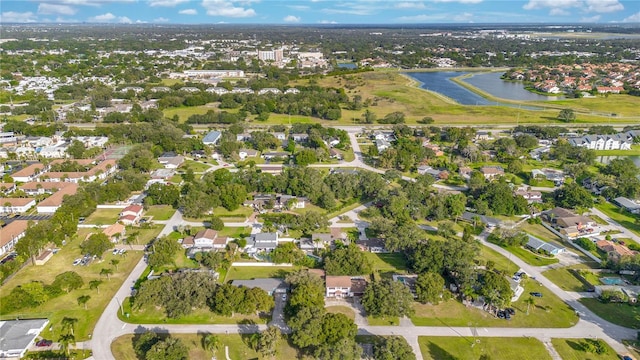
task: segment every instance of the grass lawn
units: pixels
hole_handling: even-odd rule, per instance
[[[41,335],[46,338],[55,340],[59,338],[61,327],[61,321],[65,316],[78,319],[75,329],[76,341],[86,341],[102,312],[122,283],[142,256],[142,251],[129,251],[124,255],[114,255],[109,251],[105,252],[103,260],[96,260],[85,266],[72,266],[73,260],[82,256],[79,246],[81,241],[92,229],[80,229],[79,234],[66,245],[43,266],[28,266],[22,269],[2,286],[2,295],[9,294],[14,287],[36,280],[48,284],[52,283],[56,275],[66,271],[76,271],[83,279],[85,285],[81,288],[50,300],[35,308],[26,308],[12,313],[2,314],[2,319],[45,317],[49,319],[53,330],[45,329]],[[92,297],[87,303],[87,311],[77,303],[77,298],[83,295],[88,295]],[[93,280],[102,280],[103,282],[99,287],[100,294],[95,290],[90,290],[88,283]],[[114,269],[114,274],[108,279],[99,275],[102,268],[109,268]],[[111,258],[120,260],[117,272],[110,263]]]
[[[610,322],[618,325],[640,330],[640,307],[634,306],[624,303],[608,303],[610,304],[601,303],[598,299],[586,298],[581,298],[579,301],[597,315]]]
[[[516,310],[516,315],[509,321],[497,318],[485,311],[472,307],[467,307],[457,300],[451,300],[435,305],[414,303],[415,314],[411,318],[414,324],[420,326],[469,326],[470,322],[473,326],[488,327],[542,327],[559,328],[570,327],[576,324],[578,319],[573,309],[550,291],[533,280],[526,280],[524,294],[510,306]],[[528,293],[535,291],[543,294],[543,298],[533,298],[537,301],[534,306],[531,306],[529,315],[526,315],[527,306],[524,301],[529,297]]]
[[[232,217],[243,218],[247,218],[253,213],[253,209],[250,207],[242,206],[235,210],[230,211],[222,207],[218,207],[214,209],[213,214],[219,217],[231,218]]]
[[[234,360],[240,359],[255,360],[259,359],[259,354],[250,348],[247,344],[247,336],[243,336],[238,334],[227,335],[223,334],[215,334],[219,339],[221,344],[220,348],[216,353],[217,358],[224,358],[225,354],[224,350],[226,345],[229,350],[229,357]],[[171,336],[182,340],[189,350],[189,359],[211,359],[214,353],[204,350],[202,346],[202,339],[207,334],[172,334]],[[114,340],[111,346],[111,348],[115,358],[121,360],[138,360],[133,349],[132,343],[133,335],[124,335]],[[278,342],[276,359],[299,359],[300,357],[296,349],[290,346],[285,337]]]
[[[247,321],[251,321],[255,323],[266,323],[270,318],[261,318],[254,314],[250,315],[238,314],[230,317],[218,315],[212,312],[208,309],[194,309],[191,314],[178,318],[167,318],[163,310],[152,306],[145,306],[138,310],[132,310],[130,298],[126,298],[123,302],[123,309],[125,314],[130,314],[128,319],[120,313],[122,312],[118,312],[118,317],[123,321],[131,323],[146,324],[239,324]]]
[[[633,145],[631,149],[629,150],[596,150],[596,156],[636,156],[640,155],[640,145]]]
[[[241,267],[231,266],[225,278],[225,283],[234,280],[247,280],[257,278],[266,278],[271,277],[284,278],[288,273],[296,270],[298,268],[291,266],[292,267],[280,266],[272,266],[268,267],[254,266]]]
[[[297,208],[292,210],[293,212],[297,214],[302,215],[308,212],[314,211],[320,214],[325,214],[326,210],[321,208],[318,206],[313,204],[307,203],[304,208]]]
[[[85,219],[84,224],[99,225],[110,225],[116,222],[122,209],[96,209],[90,216]]]
[[[338,313],[343,314],[352,320],[356,319],[355,318],[355,315],[353,309],[349,307],[345,306],[330,306],[325,308],[328,313]]]
[[[607,349],[606,353],[602,354],[591,353],[585,352],[582,348],[582,343],[586,342],[586,339],[558,339],[556,338],[552,340],[553,346],[562,358],[564,360],[609,360],[618,359],[614,350],[605,342],[601,340],[600,341],[605,347]]]
[[[544,266],[554,264],[560,261],[556,258],[547,257],[542,255],[536,254],[522,247],[507,247],[508,252],[509,251],[524,261],[528,264],[535,266]]]
[[[225,236],[236,239],[245,236],[245,237],[249,235],[251,231],[251,227],[226,227],[219,231],[218,232],[218,236]]]
[[[607,113],[615,112],[616,114],[624,116],[637,116],[638,113],[637,108],[638,105],[637,98],[633,96],[625,94],[613,94],[606,97],[602,96],[597,96],[593,98],[565,99],[545,102],[539,104],[547,106],[550,105],[573,108],[576,111],[589,112],[593,111]],[[616,119],[614,116],[612,120]],[[577,116],[579,119],[580,115]]]
[[[163,110],[164,116],[171,119],[174,115],[178,115],[180,122],[184,122],[192,115],[201,115],[206,113],[210,110],[216,111],[216,107],[212,104],[208,104],[200,106],[188,107],[170,108]]]
[[[194,173],[199,173],[203,172],[207,170],[211,167],[211,164],[207,164],[202,162],[190,160],[186,160],[185,162],[180,169],[186,171],[187,168],[191,169]]]
[[[369,325],[374,326],[399,326],[399,318],[397,317],[379,317],[367,316],[367,320]]]
[[[145,212],[145,216],[152,216],[154,221],[168,220],[172,217],[176,210],[172,207],[168,205],[153,205]]]
[[[518,227],[523,231],[528,233],[542,240],[549,241],[554,241],[559,242],[563,240],[543,226],[539,224],[530,224],[525,221]]]
[[[608,221],[607,223],[605,220],[598,216],[594,214],[589,215],[589,217],[599,225],[608,225]]]
[[[587,269],[588,267],[583,264],[560,268],[545,271],[543,274],[544,276],[562,289],[566,291],[581,292],[586,290],[584,284],[575,276],[568,270],[573,269]]]
[[[639,215],[634,215],[627,212],[608,202],[604,203],[596,204],[596,208],[601,211],[624,227],[630,230],[636,234],[640,236],[640,225],[635,222]]]
[[[400,273],[404,274],[407,273],[407,260],[403,254],[399,253],[376,253],[364,252],[371,265],[374,272],[374,277],[378,278],[382,277],[389,278],[395,273]]]
[[[418,340],[423,357],[428,360],[442,360],[475,359],[481,358],[484,354],[489,355],[491,359],[500,360],[514,359],[527,360],[545,360],[551,358],[543,343],[536,339],[532,338],[490,338],[486,337],[478,338],[478,341],[472,338],[460,337],[426,337],[420,336]]]
[[[157,237],[162,230],[164,226],[159,224],[155,224],[149,228],[127,227],[127,234],[132,234],[137,232],[138,234],[136,244],[142,245],[147,244],[153,239]]]
[[[490,248],[485,246],[481,246],[479,255],[478,259],[486,261],[493,261],[495,268],[499,270],[503,271],[508,274],[514,274],[519,268],[516,264],[494,250]]]

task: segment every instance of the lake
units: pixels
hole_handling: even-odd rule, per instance
[[[629,158],[634,162],[637,167],[640,167],[640,156],[639,156],[633,155],[635,156],[600,156],[596,157],[596,161],[600,162],[604,164],[608,164],[611,160],[618,158],[628,157]]]
[[[547,96],[534,93],[526,90],[521,82],[505,81],[501,79],[502,73],[492,72],[494,73],[481,73],[473,75],[474,76],[462,80],[496,97],[506,99],[522,101],[541,101],[556,100],[564,98],[563,96]]]
[[[357,64],[353,63],[339,63],[336,65],[340,68],[344,68],[353,69],[357,68]]]
[[[500,102],[491,101],[459,85],[450,79],[467,74],[466,72],[446,71],[439,71],[437,72],[420,72],[406,73],[404,74],[411,77],[419,82],[421,88],[439,93],[448,97],[463,105],[494,105],[514,107],[532,110],[542,110],[542,107],[530,106],[525,106]],[[522,84],[516,84],[524,91]],[[509,83],[509,85],[514,85],[514,83]]]

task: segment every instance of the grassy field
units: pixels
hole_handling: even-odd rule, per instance
[[[184,122],[192,115],[201,115],[206,113],[210,110],[217,111],[217,107],[211,104],[207,104],[207,105],[188,107],[171,108],[163,110],[164,116],[171,119],[174,115],[178,115],[180,122]]]
[[[257,278],[266,278],[271,277],[284,278],[287,273],[297,270],[295,267],[278,266],[268,267],[251,266],[247,267],[237,267],[231,266],[226,276],[225,281],[226,282],[233,280],[245,280]]]
[[[330,307],[326,307],[326,311],[330,313],[338,313],[343,314],[353,320],[355,319],[355,315],[353,309],[349,307],[345,306],[328,306]]]
[[[635,329],[640,329],[640,307],[634,306],[624,303],[612,303],[608,304],[602,303],[597,299],[587,298],[581,298],[579,301],[586,306],[597,315],[610,322],[619,325]]]
[[[211,167],[211,164],[204,163],[199,161],[187,160],[185,162],[180,169],[186,171],[187,168],[191,169],[194,173],[199,173],[203,172]]]
[[[507,249],[515,255],[517,256],[528,264],[535,266],[544,266],[554,264],[559,262],[558,258],[547,257],[543,255],[539,255],[530,251],[527,249],[517,246],[519,247],[508,247]]]
[[[629,150],[596,150],[596,156],[636,156],[640,155],[640,145],[632,145],[632,148]]]
[[[573,269],[584,269],[589,268],[585,265],[581,264],[579,265],[575,265],[570,267],[566,267],[549,270],[542,272],[544,276],[562,289],[566,291],[581,292],[586,290],[584,284],[575,276],[568,270]]]
[[[209,359],[215,355],[219,358],[224,359],[225,354],[224,352],[225,346],[229,348],[229,357],[234,360],[240,359],[253,360],[259,359],[259,354],[247,345],[247,338],[237,334],[229,335],[220,334],[216,335],[219,339],[221,344],[220,348],[215,354],[209,351],[205,351],[202,345],[205,334],[172,334],[171,336],[182,340],[189,349],[189,359]],[[126,335],[118,338],[112,343],[111,348],[115,358],[121,360],[138,360],[132,346],[133,335]],[[288,343],[284,337],[277,345],[277,359],[301,359],[296,349],[292,348]]]
[[[154,221],[168,220],[172,217],[176,210],[172,207],[167,205],[155,205],[150,207],[145,213],[145,216],[152,216]]]
[[[149,228],[127,227],[127,234],[138,233],[136,240],[136,244],[144,245],[149,243],[152,239],[156,238],[163,229],[164,225],[156,224]]]
[[[550,291],[533,280],[526,280],[524,294],[510,306],[516,310],[516,315],[509,321],[499,319],[487,312],[473,307],[467,307],[458,301],[451,300],[435,305],[415,303],[414,307],[415,313],[411,318],[414,324],[420,326],[469,326],[469,322],[475,326],[488,327],[547,327],[560,328],[573,326],[578,321],[575,311]],[[524,301],[529,297],[528,293],[535,291],[543,294],[543,298],[534,298],[536,301],[535,306],[531,306],[529,315],[526,315],[527,306]]]
[[[369,325],[374,326],[399,326],[399,318],[397,317],[379,317],[367,316],[367,320]]]
[[[571,108],[576,111],[583,112],[590,112],[615,113],[619,116],[639,116],[638,105],[639,102],[638,97],[624,94],[612,94],[607,97],[601,96],[597,96],[593,98],[565,99],[543,102],[537,102],[537,104],[544,106],[555,106],[563,108]],[[616,121],[616,117],[612,117],[611,121]],[[579,119],[580,115],[577,116]]]
[[[525,221],[519,227],[519,229],[539,238],[539,239],[547,241],[553,241],[560,242],[561,240],[559,237],[540,224],[530,224]]]
[[[218,315],[207,309],[194,309],[191,314],[178,318],[167,318],[163,310],[159,310],[153,306],[146,306],[138,310],[132,310],[130,298],[126,298],[123,302],[123,309],[125,316],[118,312],[118,317],[123,321],[131,323],[146,324],[236,324],[245,323],[249,321],[256,323],[265,323],[271,318],[261,318],[254,314],[250,315],[237,314],[230,317]],[[126,314],[130,314],[127,319]]]
[[[603,341],[600,340],[607,350],[605,354],[598,354],[585,352],[582,348],[582,343],[586,342],[586,339],[552,339],[553,346],[562,358],[564,360],[611,360],[618,359],[614,350],[607,344]]]
[[[381,277],[389,278],[396,273],[407,273],[407,261],[403,254],[399,253],[376,253],[364,252],[371,265],[374,272],[374,277],[378,279]]]
[[[539,340],[531,338],[490,338],[484,337],[475,339],[463,337],[426,337],[420,336],[418,340],[423,357],[430,360],[469,360],[482,358],[483,355],[488,355],[490,359],[499,360],[517,359],[526,360],[543,360],[552,359],[544,346]]]
[[[110,252],[105,252],[103,260],[96,260],[86,266],[72,266],[73,260],[82,256],[79,246],[81,241],[92,229],[80,229],[79,235],[72,240],[66,245],[43,266],[27,266],[19,272],[2,286],[2,295],[9,294],[14,287],[33,281],[41,281],[45,284],[51,284],[57,274],[67,271],[75,271],[83,278],[85,286],[50,300],[35,308],[29,309],[23,309],[13,313],[1,314],[3,319],[45,317],[50,320],[52,330],[46,329],[41,335],[46,338],[57,340],[60,334],[61,326],[61,321],[65,316],[78,319],[75,330],[76,340],[81,341],[87,340],[102,312],[129,273],[142,256],[142,251],[129,251],[124,255],[114,255]],[[77,298],[84,295],[88,295],[92,297],[87,303],[87,311],[77,303]],[[106,277],[98,275],[102,268],[110,268],[115,271],[108,281]],[[99,293],[95,290],[90,290],[88,283],[93,280],[102,280],[103,282],[99,287]],[[111,259],[120,259],[117,272],[110,263]]]
[[[233,238],[238,238],[249,235],[251,231],[251,227],[226,227],[219,231],[218,232],[218,236],[225,236]]]
[[[604,213],[612,219],[631,231],[640,236],[640,224],[635,223],[639,216],[631,214],[627,212],[608,202],[603,202],[605,203],[596,204],[596,208]]]
[[[480,253],[478,257],[479,260],[488,261],[492,261],[495,268],[504,272],[508,274],[514,274],[518,271],[519,267],[514,263],[505,257],[494,250],[483,245],[480,249]]]
[[[85,219],[84,224],[99,225],[109,225],[114,223],[118,220],[120,212],[123,210],[121,209],[96,209],[90,216]]]

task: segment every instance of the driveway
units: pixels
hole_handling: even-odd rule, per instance
[[[288,327],[285,322],[284,315],[284,309],[286,305],[288,299],[288,295],[284,294],[277,293],[274,295],[275,305],[272,314],[272,318],[268,325],[270,326],[274,326],[278,328],[284,333],[288,333],[291,331]],[[283,299],[283,295],[285,296]]]

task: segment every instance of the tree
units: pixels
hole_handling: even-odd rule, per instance
[[[529,312],[530,306],[535,306],[535,302],[536,302],[535,298],[531,296],[530,296],[526,299],[525,300],[526,305],[527,303],[527,307],[526,314],[529,315]]]
[[[145,359],[148,360],[188,360],[189,351],[186,345],[179,339],[170,337],[165,340],[161,340],[152,345],[150,349],[146,352]]]
[[[153,268],[157,268],[164,265],[168,265],[173,263],[176,253],[180,251],[181,247],[179,243],[167,237],[161,237],[153,242],[153,253],[149,255],[148,260],[148,264]]]
[[[68,333],[64,333],[66,334],[61,334],[58,340],[59,346],[60,344],[60,349],[67,355],[69,355],[69,351],[71,347],[71,346],[75,346],[76,343],[74,334]]]
[[[147,354],[152,347],[154,345],[160,341],[159,336],[155,333],[151,331],[147,331],[139,335],[134,336],[133,341],[133,347],[136,354],[139,359],[145,359]]]
[[[205,335],[202,341],[203,345],[203,348],[206,350],[211,351],[215,354],[222,344],[220,339],[217,335],[211,334],[210,333]]]
[[[213,215],[210,221],[210,228],[214,230],[219,231],[223,229],[224,228],[224,224],[223,220],[220,217],[214,216]]]
[[[75,159],[80,159],[82,158],[85,151],[85,147],[83,143],[78,140],[74,139],[67,148],[66,152]]]
[[[230,211],[236,210],[246,200],[247,196],[247,192],[245,186],[241,184],[227,184],[220,187],[220,197],[221,205],[226,209]]]
[[[422,303],[426,303],[437,304],[440,300],[443,290],[445,283],[444,278],[439,274],[431,272],[425,272],[418,275],[416,282],[416,290],[417,300]]]
[[[260,354],[264,357],[271,357],[275,356],[276,352],[276,348],[277,344],[281,337],[281,333],[279,329],[274,326],[270,326],[265,330],[260,333],[257,343],[257,349]]]
[[[103,276],[103,275],[107,277],[108,280],[110,280],[110,277],[113,273],[114,272],[113,269],[107,268],[102,268],[100,272],[100,275]]]
[[[311,149],[304,149],[295,154],[295,161],[297,165],[304,167],[319,161],[315,151]]]
[[[77,318],[65,317],[61,320],[61,325],[63,333],[68,333],[72,335],[76,335],[74,333],[75,325],[77,324],[78,320]]]
[[[102,258],[103,253],[110,248],[112,245],[108,237],[103,233],[96,233],[91,235],[88,239],[83,242],[80,246],[84,253]]]
[[[558,206],[575,209],[576,208],[589,208],[593,207],[593,199],[591,194],[585,189],[576,183],[572,182],[566,184],[562,187],[555,190],[553,194],[556,205]]]
[[[73,290],[81,288],[84,284],[82,277],[74,271],[67,271],[56,276],[52,284],[52,286],[60,288],[68,293]]]
[[[321,344],[314,353],[315,358],[325,360],[357,360],[361,359],[362,349],[356,342],[354,338],[344,338],[337,343],[332,345],[330,344]]]
[[[399,317],[412,314],[413,310],[412,306],[413,300],[413,296],[408,287],[399,282],[387,279],[370,283],[365,290],[362,299],[362,304],[369,315],[377,317],[386,316]]]
[[[104,282],[101,280],[93,280],[89,282],[89,287],[92,291],[93,289],[97,290],[98,295],[99,293],[99,286]]]
[[[558,119],[565,122],[571,122],[575,121],[576,117],[575,112],[571,109],[562,109],[558,115]]]
[[[353,321],[344,314],[334,313],[325,313],[322,319],[322,343],[327,344],[335,344],[346,338],[354,338],[357,333],[357,327]]]
[[[416,358],[413,350],[404,337],[398,336],[390,336],[392,337],[387,337],[375,344],[373,349],[374,353],[374,359],[379,360],[415,360]]]
[[[145,198],[146,203],[150,205],[170,205],[174,207],[178,204],[178,201],[180,197],[180,191],[178,187],[171,184],[153,183],[146,191],[147,196]]]
[[[116,259],[112,259],[110,262],[113,267],[114,265],[114,267],[117,272],[118,268],[118,264],[120,263],[120,260]]]
[[[485,297],[486,301],[499,307],[507,306],[510,302],[513,295],[509,282],[504,276],[490,271],[488,271],[483,274],[481,282],[482,286],[480,287],[479,294]]]
[[[271,259],[274,263],[278,264],[285,263],[294,264],[298,264],[303,261],[306,257],[303,251],[298,248],[293,242],[286,242],[278,245],[270,254]]]
[[[87,310],[87,302],[90,300],[91,296],[89,295],[83,295],[77,298],[78,305],[84,306],[84,309]]]
[[[351,245],[328,252],[324,259],[324,264],[327,275],[369,275],[372,271],[371,265],[368,260],[365,253],[360,250],[355,244],[351,244]]]

